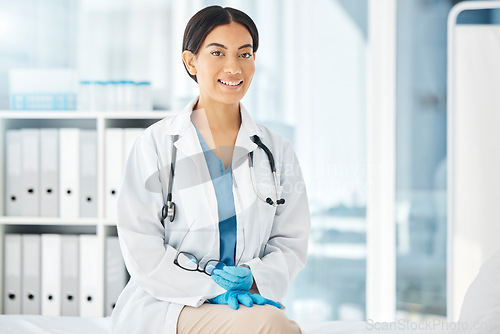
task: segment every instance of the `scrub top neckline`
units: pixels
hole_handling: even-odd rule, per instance
[[[224,165],[220,158],[208,145],[198,129],[195,124],[191,121],[193,125],[196,130],[202,149],[203,152],[207,152],[209,151],[211,152],[207,154],[211,154],[216,157],[219,164],[221,175],[224,175],[232,171],[232,160],[226,169]]]

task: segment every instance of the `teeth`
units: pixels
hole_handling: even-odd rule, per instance
[[[218,80],[222,83],[226,85],[232,86],[236,86],[242,83],[242,81],[236,82],[232,82],[220,80]]]

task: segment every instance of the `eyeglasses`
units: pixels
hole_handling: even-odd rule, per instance
[[[198,259],[193,254],[185,252],[178,252],[174,260],[174,264],[175,264],[181,268],[190,271],[197,271],[202,272],[210,276],[211,276],[214,269],[222,269],[226,264],[218,260],[209,260],[206,264],[203,269],[200,267],[200,263]]]
[[[211,276],[214,269],[222,269],[226,264],[219,260],[209,260],[202,269],[200,262],[196,256],[188,252],[179,251],[183,242],[189,232],[191,228],[195,221],[193,221],[187,231],[180,243],[178,247],[178,250],[174,259],[174,264],[178,266],[183,269],[190,271],[199,271]],[[236,264],[236,266],[238,265],[245,249],[245,242],[244,240],[243,250]],[[245,239],[244,230],[243,228],[243,240]]]

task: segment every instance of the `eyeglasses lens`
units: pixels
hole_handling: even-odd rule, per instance
[[[211,261],[208,261],[205,267],[205,271],[208,275],[212,275],[213,270],[216,269],[222,269],[225,265],[225,264],[219,261],[213,260],[209,260]]]
[[[198,267],[198,261],[194,255],[187,253],[180,252],[178,256],[177,261],[182,268],[189,270],[196,270]]]

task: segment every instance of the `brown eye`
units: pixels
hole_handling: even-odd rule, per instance
[[[216,56],[221,56],[223,55],[222,52],[218,51],[213,51],[212,50],[211,55]]]
[[[239,56],[246,59],[251,57],[253,55],[250,53],[244,53]]]

